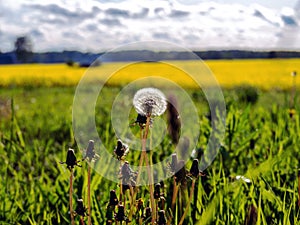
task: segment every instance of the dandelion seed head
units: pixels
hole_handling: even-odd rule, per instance
[[[163,93],[159,90],[155,88],[143,88],[136,92],[133,99],[133,104],[138,114],[146,116],[150,114],[154,116],[158,116],[162,115],[165,111],[167,107],[167,103],[166,98]]]

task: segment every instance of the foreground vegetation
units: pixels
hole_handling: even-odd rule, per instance
[[[290,111],[290,92],[274,90],[267,92],[251,88],[236,88],[224,90],[227,108],[226,135],[219,153],[213,163],[204,171],[206,175],[197,179],[191,204],[185,224],[255,224],[255,220],[260,224],[300,224],[298,187],[299,149],[299,101],[296,97],[295,110]],[[36,88],[24,88],[0,89],[0,155],[2,164],[0,171],[2,177],[0,185],[0,224],[70,224],[69,205],[69,179],[70,173],[67,168],[58,162],[65,160],[68,148],[74,148],[78,158],[83,158],[75,142],[72,129],[72,104],[75,88],[46,87]],[[92,201],[91,213],[93,224],[104,224],[107,219],[107,207],[110,199],[110,190],[115,190],[119,194],[119,184],[109,181],[92,171],[91,193]],[[104,145],[113,154],[117,139],[111,126],[108,114],[110,109],[109,104],[120,90],[120,87],[107,87],[102,91],[108,107],[98,112],[96,118],[98,131]],[[200,110],[200,136],[197,146],[197,152],[201,153],[205,147],[210,128],[207,105],[205,105],[203,96],[191,89],[189,93]],[[82,168],[76,168],[74,173],[74,199],[83,198],[86,205],[87,185],[87,163],[81,162]],[[166,200],[166,217],[174,216],[173,224],[178,224],[180,210],[179,206],[185,203],[176,202],[176,211],[170,211],[173,180],[169,179],[164,182],[163,194]],[[186,202],[192,181],[188,179],[186,184],[181,187],[181,199]],[[154,160],[159,161],[160,157],[171,154],[171,146],[161,144],[161,154],[154,155]],[[150,198],[147,188],[141,188],[140,196],[143,200],[146,208]],[[130,163],[137,158],[136,152],[129,152],[126,158]],[[187,164],[187,169],[191,167],[192,159]],[[257,95],[258,99],[252,97]]]

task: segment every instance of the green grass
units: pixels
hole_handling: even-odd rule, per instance
[[[288,114],[289,104],[289,92],[259,92],[259,98],[257,104],[249,104],[239,101],[239,92],[233,89],[224,91],[227,107],[226,134],[220,153],[205,172],[207,176],[200,178],[196,184],[195,193],[185,224],[244,224],[250,206],[254,206],[257,210],[257,224],[300,224],[299,208],[297,204],[298,198],[298,180],[297,176],[300,156],[299,145],[299,113],[291,119]],[[74,139],[72,128],[72,105],[75,88],[36,88],[0,89],[0,153],[1,163],[0,172],[1,176],[0,185],[0,224],[70,224],[68,199],[69,185],[69,172],[64,165],[58,163],[64,161],[69,147],[74,148],[78,158],[82,157]],[[93,171],[92,176],[92,214],[93,224],[104,224],[106,213],[106,207],[109,200],[109,190],[114,189],[119,193],[118,184],[107,180]],[[110,123],[109,116],[111,102],[120,89],[116,86],[103,89],[103,94],[106,100],[103,104],[103,108],[99,109],[96,120],[99,124],[98,131],[107,149],[113,150],[116,144],[116,138]],[[205,115],[208,111],[203,96],[190,90],[192,96],[200,103],[196,105],[201,111],[200,139],[197,145],[199,149],[204,148],[210,128],[209,122]],[[87,164],[82,162],[83,168],[75,168],[74,191],[74,199],[83,198],[86,204]],[[172,178],[165,181],[164,193],[169,207],[172,194]],[[187,180],[187,186],[180,189],[181,199],[183,206],[188,194],[191,181]],[[143,187],[138,197],[143,197],[145,206],[149,199],[147,187]],[[165,154],[170,153],[171,149],[166,139],[160,147]],[[235,180],[236,175],[243,175],[251,180],[251,184]],[[129,152],[127,159],[130,163],[138,158],[136,152]],[[153,159],[158,161],[163,156],[158,152]],[[181,202],[177,202],[177,210],[172,212],[175,217]],[[171,214],[170,209],[166,208],[167,216]],[[187,170],[192,161],[187,162]],[[297,103],[296,112],[300,110]]]

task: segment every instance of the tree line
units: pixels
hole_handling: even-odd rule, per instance
[[[216,60],[221,59],[263,59],[286,58],[300,58],[300,51],[261,51],[239,50],[216,50],[194,51],[194,55],[189,52],[165,51],[156,52],[147,50],[132,50],[130,51],[126,51],[110,53],[110,61],[145,61],[149,61],[172,60],[191,60],[196,58],[197,56],[204,60],[212,59]],[[33,51],[33,44],[31,40],[28,36],[21,36],[16,38],[14,45],[14,49],[12,52],[2,53],[0,51],[0,64],[30,63],[63,63],[72,64],[72,62],[77,62],[85,65],[89,65],[103,54],[103,52],[99,53],[84,53],[77,51],[48,52],[40,53]]]

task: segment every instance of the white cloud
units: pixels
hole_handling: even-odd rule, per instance
[[[268,8],[254,3],[248,7],[241,4],[230,4],[202,1],[192,4],[183,4],[179,1],[146,0],[140,1],[133,0],[121,1],[114,0],[108,1],[95,0],[85,1],[74,1],[58,0],[52,1],[20,0],[18,4],[13,4],[8,1],[1,5],[0,24],[0,51],[12,50],[15,38],[20,35],[29,35],[33,41],[35,51],[63,50],[100,51],[116,47],[130,42],[156,40],[173,42],[188,48],[205,49],[212,48],[216,49],[231,48],[269,49],[273,48],[288,49],[300,49],[299,32],[300,19],[296,11],[289,7],[284,7],[280,10]]]

